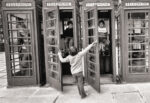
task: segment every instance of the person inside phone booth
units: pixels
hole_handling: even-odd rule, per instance
[[[110,44],[108,31],[107,30],[104,20],[100,20],[98,24],[98,30],[99,44],[99,48],[100,58],[99,56],[101,63],[100,64],[100,68],[102,68],[101,73],[105,73],[109,72],[110,68],[109,70],[110,66],[109,68],[110,61],[109,63],[110,49],[110,45],[108,44]]]

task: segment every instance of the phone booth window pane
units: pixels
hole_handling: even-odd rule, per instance
[[[51,29],[49,29],[46,31],[47,37],[56,36],[56,34],[55,30]]]
[[[48,47],[48,52],[51,54],[57,54],[58,50],[56,47]]]
[[[94,17],[94,10],[90,11],[87,13],[88,17],[88,19],[90,19]]]
[[[55,27],[56,23],[56,20],[50,20],[46,22],[46,27],[48,28]]]
[[[131,13],[131,19],[145,19],[145,13],[143,12],[140,13],[140,12],[136,13]]]
[[[130,71],[130,73],[145,73],[146,71],[145,67],[133,67],[129,69]]]
[[[95,32],[96,31],[92,28],[93,29],[88,29],[88,36],[94,36]]]
[[[88,60],[95,63],[96,61],[96,57],[94,55],[90,55],[89,53],[88,58]]]
[[[95,71],[96,67],[95,68],[95,64],[89,62],[88,65],[88,66],[91,70]]]
[[[50,11],[52,12],[47,12],[46,17],[47,20],[50,20],[56,18],[56,14],[55,11]]]
[[[57,55],[48,55],[48,61],[54,63],[58,63],[58,59]]]
[[[88,26],[89,28],[94,26],[94,20],[89,20],[88,22]]]
[[[52,45],[57,45],[57,39],[55,38],[48,38],[47,40],[47,44]]]
[[[88,44],[90,44],[94,42],[94,38],[88,38]]]

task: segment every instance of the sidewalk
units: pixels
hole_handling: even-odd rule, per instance
[[[81,99],[78,93],[77,87],[75,85],[69,86],[64,86],[63,89],[64,89],[63,92],[60,92],[50,87],[20,87],[10,88],[6,88],[7,84],[6,66],[5,61],[5,53],[0,52],[0,103],[150,103],[150,83],[125,84],[121,84],[117,85],[118,84],[109,84],[101,85],[101,92],[99,93],[94,90],[91,86],[85,86],[85,89],[88,95],[85,99]]]
[[[101,93],[97,93],[94,89],[89,86],[85,86],[85,89],[88,94],[87,98],[83,99],[82,100],[78,94],[77,87],[75,86],[65,86],[63,92],[60,92],[52,88],[48,87],[25,87],[7,88],[6,87],[0,88],[0,103],[150,103],[150,83],[144,83],[140,84],[123,84],[119,85],[113,84],[101,85]]]
[[[5,56],[5,52],[0,52],[0,87],[6,87],[7,85],[7,79],[6,66]]]

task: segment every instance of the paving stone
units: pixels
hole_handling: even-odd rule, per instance
[[[150,103],[150,91],[146,91],[148,92],[142,92],[142,95],[144,99],[146,102],[144,103]]]
[[[0,97],[0,103],[28,103],[26,102],[28,98],[29,97],[16,97],[18,98],[14,97],[6,97],[8,98],[4,97],[6,98],[2,97],[4,98]]]
[[[137,92],[132,92],[128,93],[118,93],[114,95],[114,100],[115,98],[116,103],[143,103],[142,99],[139,93]]]
[[[19,89],[15,88],[8,89],[6,88],[7,89],[3,89],[1,90],[0,88],[0,97],[26,97],[31,96],[38,90],[35,88],[30,88],[26,87],[28,88],[23,89],[25,88],[17,88]]]
[[[55,100],[57,96],[52,96],[54,97],[50,96],[46,96],[48,97],[35,97],[27,98],[29,99],[25,102],[28,103],[54,103]],[[21,103],[21,102],[20,101],[20,103]]]

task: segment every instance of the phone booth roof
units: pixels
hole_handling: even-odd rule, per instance
[[[114,2],[115,4],[114,0],[83,0],[82,4],[85,9],[88,8],[92,7],[97,6],[98,9],[113,9],[114,7]]]
[[[75,3],[78,1],[76,0],[43,0],[43,7],[46,8],[52,8],[57,6],[61,9],[73,9],[76,7],[74,6],[78,3]]]
[[[150,0],[122,0],[119,5],[121,7],[125,9],[141,9],[150,8]]]
[[[38,6],[36,5],[43,6],[40,4],[42,4],[41,0],[3,0],[2,3],[3,10],[4,9],[17,9],[15,10],[20,9],[32,9],[36,6]]]

